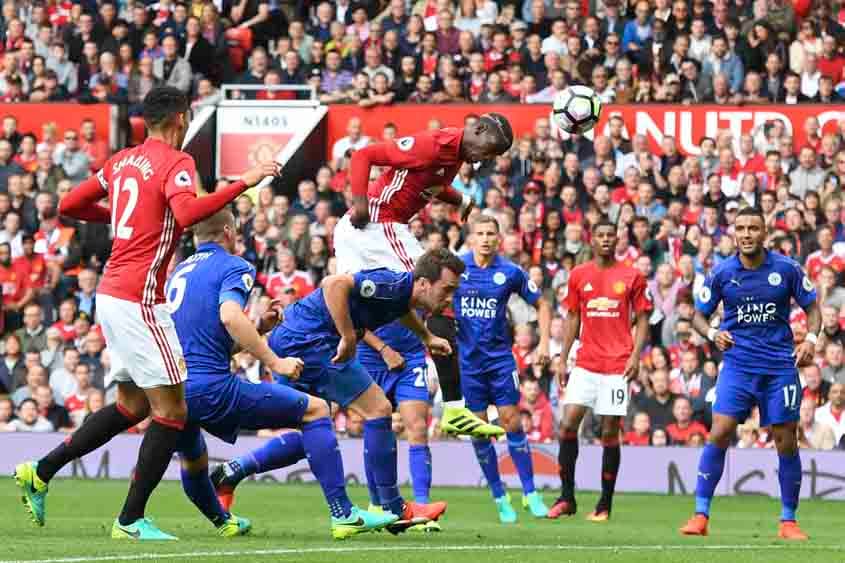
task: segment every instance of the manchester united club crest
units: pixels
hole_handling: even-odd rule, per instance
[[[254,166],[261,162],[268,162],[274,160],[276,156],[281,150],[284,147],[275,139],[267,137],[260,137],[248,147],[247,151],[248,159],[250,166]]]
[[[620,295],[624,294],[626,287],[625,283],[622,281],[616,281],[618,282],[614,282],[612,288],[614,292],[618,295]]]
[[[179,357],[178,362],[177,361],[179,373],[184,377],[185,376],[187,372],[187,368],[186,363],[183,357]]]

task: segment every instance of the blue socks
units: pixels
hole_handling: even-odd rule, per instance
[[[535,491],[535,487],[533,475],[533,467],[528,439],[524,432],[521,431],[517,432],[507,432],[507,439],[509,452],[516,468],[521,482],[524,494],[529,494]]]
[[[332,516],[336,518],[344,518],[350,516],[352,509],[352,504],[346,492],[342,460],[337,441],[330,418],[322,418],[302,425],[302,440],[311,470],[321,485]]]
[[[183,469],[181,471],[181,480],[184,492],[191,501],[212,523],[216,527],[225,523],[230,517],[229,513],[224,510],[219,501],[213,486],[207,470],[192,474]]]
[[[430,449],[428,445],[411,444],[409,448],[409,463],[415,501],[419,503],[426,504],[430,503],[430,492],[432,480],[432,466]]]
[[[289,432],[273,438],[257,449],[230,462],[231,478],[237,482],[251,475],[268,471],[292,465],[305,458],[305,452],[302,435],[297,432]]]
[[[778,476],[780,487],[782,508],[781,521],[795,521],[799,500],[802,476],[802,467],[799,453],[796,451],[795,455],[789,456],[778,455],[779,463]]]
[[[495,499],[505,496],[505,489],[501,481],[498,466],[498,461],[496,452],[490,439],[473,439],[472,442],[478,461],[492,494]]]
[[[370,504],[381,507],[381,503],[376,484],[376,481],[372,471],[371,465],[366,460],[366,455],[365,457],[365,475],[366,477]]]
[[[699,462],[697,482],[695,495],[696,513],[709,517],[710,507],[716,488],[724,470],[726,450],[718,447],[708,442],[704,448]]]
[[[400,494],[397,482],[397,451],[396,438],[392,430],[390,417],[382,417],[377,419],[365,420],[364,425],[364,450],[365,464],[372,474],[382,506],[385,510],[397,515],[402,516],[404,509],[404,501]]]

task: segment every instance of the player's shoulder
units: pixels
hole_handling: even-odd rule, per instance
[[[726,273],[730,273],[736,271],[740,264],[739,260],[736,255],[735,255],[719,262],[713,269],[710,276],[715,280]]]
[[[392,270],[388,268],[377,268],[373,269],[363,270],[353,275],[356,277],[370,279],[376,281],[389,282],[395,282],[404,280],[413,274],[410,272],[400,272]]]
[[[771,262],[773,270],[795,273],[799,273],[803,274],[803,267],[795,260],[785,255],[772,251],[768,251],[768,258]]]
[[[468,251],[459,255],[459,259],[466,265],[464,266],[470,267],[474,266],[474,256],[472,251]]]
[[[228,269],[240,271],[247,273],[249,273],[254,276],[256,269],[254,265],[243,258],[239,256],[231,254],[227,252],[221,252],[221,261]]]

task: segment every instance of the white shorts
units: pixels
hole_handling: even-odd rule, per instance
[[[627,415],[628,399],[628,385],[623,375],[595,373],[576,366],[570,373],[565,392],[564,405],[571,404],[583,406],[591,408],[596,415],[623,416]]]
[[[386,268],[400,272],[413,271],[415,262],[424,252],[420,243],[411,233],[407,224],[399,223],[370,223],[363,229],[357,229],[351,223],[349,215],[345,215],[336,225],[333,238],[338,273],[350,274],[369,269]]]
[[[150,306],[98,293],[96,297],[97,315],[110,354],[111,368],[115,382],[132,382],[140,388],[150,388],[180,384],[188,377],[182,350],[168,306],[164,304]]]

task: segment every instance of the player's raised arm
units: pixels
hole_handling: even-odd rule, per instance
[[[85,180],[67,194],[59,203],[59,213],[75,219],[101,223],[110,223],[111,219],[110,210],[99,203],[103,198],[108,196],[108,187],[102,170]]]
[[[165,188],[169,206],[178,225],[183,228],[187,228],[211,216],[232,201],[246,190],[255,185],[268,176],[278,176],[280,172],[280,164],[273,162],[262,163],[246,171],[238,181],[229,184],[207,195],[201,197],[197,196],[194,180],[197,171],[192,158],[186,155],[170,172]]]
[[[355,284],[354,278],[350,275],[330,275],[325,278],[321,284],[326,304],[340,338],[336,355],[330,360],[334,363],[346,361],[354,356],[357,338],[355,328],[351,317],[349,305],[349,296]]]

